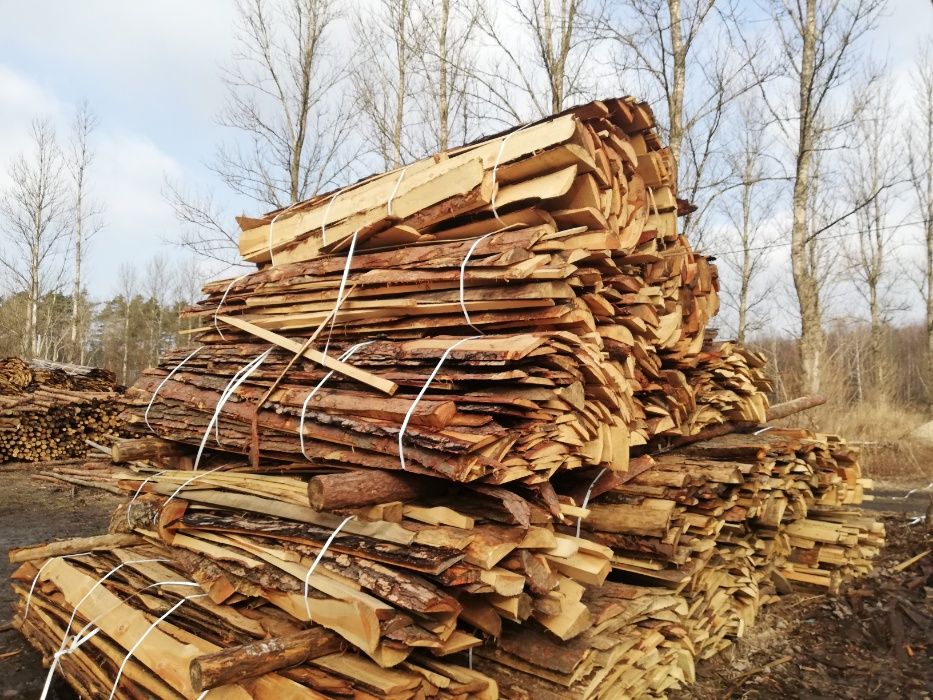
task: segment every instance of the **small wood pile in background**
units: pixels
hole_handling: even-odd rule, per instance
[[[125,433],[119,415],[123,408],[122,392],[113,373],[104,369],[34,360],[28,362],[16,357],[0,359],[0,463],[9,461],[42,462],[77,457],[86,454],[89,440],[107,445]]]

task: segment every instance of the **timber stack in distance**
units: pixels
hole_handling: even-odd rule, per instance
[[[88,449],[87,440],[108,445],[124,433],[119,415],[123,409],[121,388],[117,385],[115,376],[110,370],[38,360],[26,361],[16,357],[0,359],[0,463],[12,461],[31,462],[45,462],[84,456]]]
[[[659,141],[649,106],[627,97],[588,104],[258,218],[241,218],[240,254],[258,270],[243,277],[209,284],[195,308],[197,349],[170,351],[130,389],[126,422],[155,436],[114,447],[115,468],[107,478],[130,496],[105,536],[12,551],[19,628],[71,683],[90,696],[282,698],[655,698],[693,679],[695,662],[721,652],[752,624],[759,607],[796,584],[834,589],[867,570],[884,537],[881,526],[853,508],[865,495],[856,452],[838,438],[796,429],[758,428],[769,419],[764,357],[737,344],[718,342],[706,327],[718,308],[716,268],[677,231],[677,217],[691,207],[676,197],[669,152]]]

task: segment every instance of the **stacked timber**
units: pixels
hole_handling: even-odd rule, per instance
[[[164,559],[160,580],[186,583],[173,591],[151,591],[152,602],[132,596],[156,580],[127,582],[117,573],[100,584],[131,607],[141,607],[142,620],[177,638],[195,647],[166,654],[189,673],[171,684],[176,693],[203,692],[202,659],[230,646],[230,662],[240,662],[256,639],[277,648],[298,633],[340,642],[340,652],[322,642],[319,657],[295,657],[255,651],[263,661],[241,680],[224,664],[211,679],[237,684],[255,697],[275,697],[282,677],[326,695],[334,686],[379,697],[415,697],[426,689],[401,680],[399,673],[441,668],[471,673],[479,697],[562,698],[659,696],[693,678],[694,663],[724,650],[752,624],[759,609],[788,578],[782,574],[797,552],[795,528],[808,520],[825,492],[855,493],[865,485],[846,445],[806,431],[772,429],[756,435],[728,435],[633,460],[629,474],[597,478],[586,505],[578,490],[557,482],[560,519],[510,490],[478,484],[460,485],[434,478],[372,470],[300,476],[295,464],[268,465],[262,473],[213,453],[209,470],[111,473],[111,482],[133,496],[99,546],[115,555],[90,562],[85,555],[66,560],[69,568],[97,580],[125,561]],[[90,613],[77,612],[75,629],[67,637],[61,624],[72,613],[55,578],[63,554],[87,552],[88,540],[13,553],[24,565],[14,578],[20,599],[17,624],[33,643],[54,655],[50,642],[82,640],[81,629],[92,623],[103,630],[96,642],[107,647],[114,666],[128,646]],[[59,626],[25,613],[30,587],[33,599],[58,612]],[[226,627],[240,616],[262,620],[252,635],[235,635]],[[134,441],[127,452],[138,458],[167,451],[151,440],[147,449]],[[149,682],[153,667],[142,663],[134,671]],[[194,603],[203,599],[213,605],[206,618]],[[61,666],[73,684],[88,679]],[[170,624],[157,623],[159,616],[173,608]],[[284,671],[292,662],[305,664],[301,672]],[[867,539],[858,552],[869,557]]]
[[[706,325],[718,309],[717,270],[677,232],[676,217],[690,206],[676,198],[669,151],[660,144],[648,106],[624,99],[595,102],[254,219],[241,218],[240,251],[256,272],[207,285],[204,299],[188,311],[200,348],[169,352],[130,389],[126,423],[153,436],[115,446],[118,467],[94,477],[130,497],[103,537],[16,551],[17,628],[76,686],[117,697],[278,697],[583,699],[658,696],[693,679],[695,662],[719,652],[743,633],[772,594],[817,569],[839,579],[857,572],[880,534],[865,521],[858,537],[826,542],[813,531],[857,527],[848,510],[863,497],[856,456],[839,441],[803,431],[748,432],[770,418],[763,357],[733,343],[716,342]]]
[[[112,372],[102,369],[35,360],[27,362],[19,358],[0,359],[0,463],[8,461],[43,462],[70,458],[86,454],[88,440],[108,444],[123,433],[119,415],[123,409],[122,395]]]

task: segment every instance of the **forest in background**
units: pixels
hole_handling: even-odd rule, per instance
[[[84,272],[95,255],[94,234],[107,224],[107,196],[94,189],[94,132],[105,117],[86,103],[76,106],[69,130],[59,133],[43,115],[36,115],[29,149],[9,163],[0,201],[0,354],[98,364],[130,383],[167,348],[186,342],[178,312],[197,298],[201,281],[236,262],[234,213],[258,214],[345,186],[367,173],[400,167],[415,159],[601,96],[631,93],[652,103],[676,162],[681,197],[696,203],[696,211],[681,219],[683,231],[697,248],[717,257],[722,279],[721,338],[735,337],[770,354],[778,400],[818,391],[831,396],[831,405],[813,418],[820,426],[872,442],[896,439],[929,416],[933,387],[933,62],[920,45],[910,76],[892,76],[875,30],[887,7],[884,0],[618,0],[374,0],[349,5],[332,0],[239,0],[237,48],[217,78],[226,84],[229,100],[217,119],[230,135],[213,151],[211,183],[165,181],[162,194],[177,212],[177,243],[191,253],[183,264],[159,258],[122,266],[110,298],[90,298]]]

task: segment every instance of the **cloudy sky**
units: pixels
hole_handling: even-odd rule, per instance
[[[166,177],[200,187],[217,187],[205,165],[224,130],[213,121],[225,98],[219,70],[233,52],[234,0],[122,0],[0,0],[0,187],[5,185],[9,160],[28,146],[29,121],[38,116],[49,117],[64,134],[75,104],[86,98],[101,121],[96,136],[97,159],[92,174],[93,195],[104,203],[106,227],[94,238],[88,259],[90,292],[99,298],[112,293],[120,262],[141,262],[155,254],[177,257],[181,253],[170,244],[178,227],[161,192]],[[890,68],[906,86],[910,61],[921,38],[933,25],[930,0],[892,0],[890,13],[876,39],[878,55],[888,55]],[[228,202],[231,216],[244,206],[241,202]]]
[[[101,122],[94,138],[96,158],[91,175],[91,192],[104,206],[105,227],[92,241],[88,257],[88,279],[91,293],[98,297],[111,293],[120,262],[141,262],[153,255],[179,256],[181,252],[169,243],[178,227],[161,193],[165,177],[192,183],[210,183],[210,175],[203,166],[220,134],[213,117],[224,101],[219,69],[232,50],[233,3],[229,0],[161,0],[157,3],[109,0],[53,1],[0,0],[0,184],[6,181],[8,160],[28,147],[29,122],[38,115],[52,119],[63,137],[76,104],[86,99]]]

